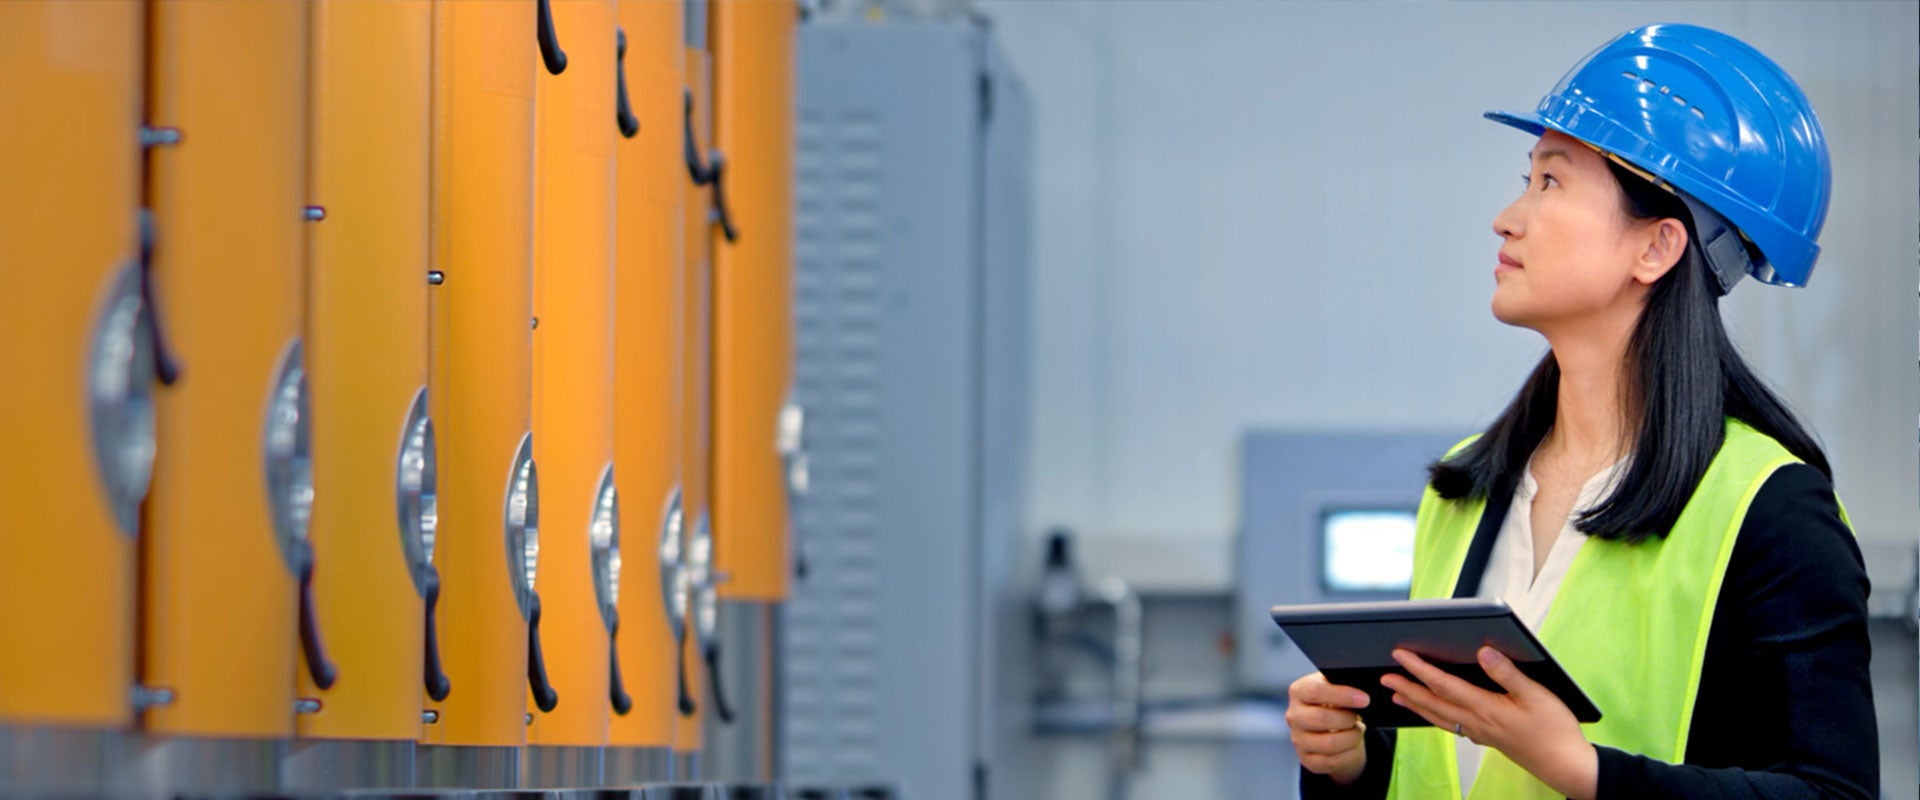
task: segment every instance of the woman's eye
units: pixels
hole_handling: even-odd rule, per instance
[[[1542,180],[1543,188],[1548,188],[1559,185],[1558,179],[1549,174],[1543,176]]]

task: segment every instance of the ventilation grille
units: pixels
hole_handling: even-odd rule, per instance
[[[881,190],[883,160],[880,119],[866,110],[801,110],[798,128],[796,197],[795,392],[807,415],[811,489],[794,511],[794,529],[806,551],[808,579],[797,582],[786,609],[783,661],[783,774],[793,782],[830,782],[878,775],[880,568],[878,517],[882,406],[881,370],[885,276],[882,260],[884,236]]]

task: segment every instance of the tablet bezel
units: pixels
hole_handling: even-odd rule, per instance
[[[1431,622],[1463,622],[1480,634],[1448,649],[1469,654],[1490,641],[1521,643],[1520,652],[1503,652],[1528,676],[1552,690],[1582,723],[1598,722],[1601,712],[1503,600],[1465,598],[1285,606],[1272,606],[1269,615],[1311,662],[1336,684],[1352,686],[1369,694],[1369,706],[1358,713],[1369,726],[1383,728],[1430,726],[1424,718],[1391,702],[1392,692],[1378,683],[1384,674],[1408,675],[1391,657],[1392,647],[1405,647],[1406,635],[1389,633],[1397,641],[1363,666],[1326,666],[1334,660],[1316,640],[1328,633],[1322,626],[1354,626],[1355,631],[1385,625],[1432,632]],[[1442,670],[1489,690],[1505,692],[1489,678],[1476,662],[1420,654]],[[1300,627],[1317,627],[1307,644],[1301,644]],[[1363,631],[1370,638],[1380,638],[1378,629]]]

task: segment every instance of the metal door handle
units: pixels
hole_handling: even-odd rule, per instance
[[[436,702],[445,700],[450,692],[450,681],[443,671],[437,635],[437,603],[440,593],[440,583],[437,569],[428,567],[424,580],[426,585],[425,600],[425,640],[424,685],[429,698]]]
[[[609,623],[609,647],[610,659],[609,688],[612,707],[616,714],[624,716],[632,710],[632,699],[625,689],[621,671],[617,643],[619,622],[616,611]]]
[[[148,322],[156,376],[162,385],[171,386],[180,378],[180,368],[169,347],[163,334],[164,328],[160,321],[160,314],[154,298],[152,271],[152,259],[157,232],[152,210],[141,209],[138,215],[139,241],[140,254],[138,263],[140,300],[147,310],[145,317]]]
[[[549,0],[537,0],[536,18],[536,32],[542,59],[549,74],[559,75],[567,68],[568,60],[558,41],[553,22]]]
[[[685,657],[676,657],[677,669],[677,690],[678,694],[677,705],[680,714],[684,717],[691,717],[697,712],[697,706],[688,687],[685,664]],[[685,644],[683,639],[678,642],[676,652],[684,654]]]
[[[723,178],[725,163],[723,154],[717,151],[711,153],[707,162],[703,163],[698,145],[693,119],[694,99],[690,90],[683,90],[684,132],[684,157],[690,178],[696,186],[713,186],[713,202],[712,219],[719,224],[728,243],[738,240],[738,232],[731,220],[724,193]]]
[[[631,110],[624,72],[624,59],[627,49],[627,40],[623,29],[616,26],[616,79],[617,83],[616,108],[616,120],[619,131],[626,138],[633,138],[639,130],[640,123]]]
[[[528,670],[529,684],[533,693],[536,706],[543,713],[550,712],[557,706],[558,696],[549,681],[542,651],[539,629],[542,614],[539,596],[535,593],[529,593],[529,620]]]
[[[705,661],[708,667],[711,690],[717,714],[722,723],[732,724],[734,716],[723,690],[719,663],[720,655],[719,644],[710,642],[704,648]]]
[[[710,154],[708,168],[712,190],[712,199],[713,205],[712,220],[720,226],[727,242],[732,243],[737,242],[739,234],[731,219],[724,189],[725,159],[723,154],[716,150]]]
[[[302,541],[300,545],[299,596],[300,638],[303,651],[314,684],[321,690],[330,689],[337,677],[336,668],[326,656],[320,635],[312,592],[314,565],[314,555],[309,543]]]

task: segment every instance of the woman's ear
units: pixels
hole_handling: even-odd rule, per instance
[[[1646,244],[1635,260],[1631,274],[1635,281],[1644,285],[1650,285],[1656,282],[1678,263],[1684,255],[1688,242],[1688,233],[1684,224],[1673,218],[1663,218],[1648,223],[1641,233]]]

